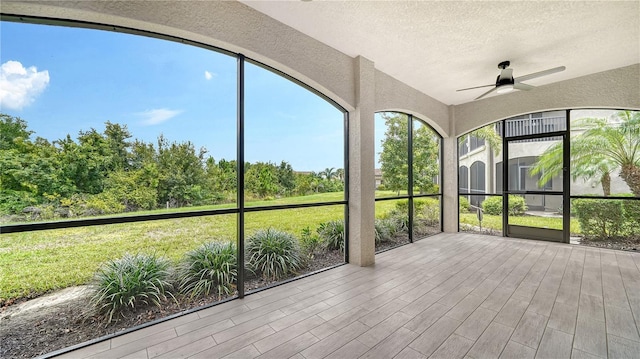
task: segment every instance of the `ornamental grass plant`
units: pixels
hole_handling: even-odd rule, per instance
[[[246,256],[248,263],[248,267],[255,273],[262,276],[265,280],[279,280],[290,274],[294,273],[303,266],[303,260],[301,256],[298,241],[293,235],[273,228],[259,230],[254,234],[248,238],[246,245]]]
[[[180,292],[191,297],[204,296],[214,294],[219,301],[224,296],[232,294],[236,288],[237,268],[237,256],[236,245],[231,242],[227,243],[215,242],[208,242],[195,249],[186,253],[184,258],[177,267],[177,275]]]
[[[344,221],[340,220],[336,220],[334,221],[324,222],[319,225],[317,231],[322,241],[325,248],[329,250],[339,250],[344,253],[345,234]]]
[[[97,271],[92,286],[93,292],[91,302],[100,314],[106,315],[108,323],[112,321],[116,315],[125,315],[125,310],[151,304],[160,306],[161,301],[167,299],[167,295],[173,297],[171,293],[173,287],[170,281],[171,275],[169,260],[153,255],[139,254],[133,255],[127,254],[120,259],[109,261]]]

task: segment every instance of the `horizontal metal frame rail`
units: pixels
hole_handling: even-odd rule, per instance
[[[172,219],[197,217],[240,213],[240,209],[236,207],[235,208],[211,210],[192,211],[165,213],[146,215],[138,215],[98,218],[93,218],[73,220],[48,222],[13,224],[0,226],[0,234],[56,229],[82,227],[126,223],[131,223]],[[250,207],[244,208],[244,213],[251,212],[290,209],[316,207],[336,205],[346,205],[349,203],[345,200],[340,201],[306,203],[300,204]]]

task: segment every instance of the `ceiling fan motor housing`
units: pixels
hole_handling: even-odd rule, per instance
[[[496,80],[496,86],[501,86],[509,84],[513,85],[514,83],[514,79],[512,76],[506,77],[502,77],[502,75],[498,75],[497,79]]]
[[[498,66],[498,68],[502,70],[501,71],[496,80],[496,87],[499,87],[505,85],[514,85],[513,70],[509,68],[508,68],[510,64],[510,61],[502,61]]]

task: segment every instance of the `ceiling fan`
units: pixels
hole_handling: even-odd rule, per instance
[[[521,82],[563,71],[567,68],[562,66],[534,73],[514,78],[513,75],[513,69],[509,68],[510,61],[504,61],[499,63],[498,68],[502,70],[496,79],[495,85],[492,84],[461,89],[456,91],[463,91],[485,87],[494,86],[493,88],[474,99],[480,99],[495,91],[499,94],[502,94],[510,92],[515,89],[520,90],[529,90],[535,87]]]

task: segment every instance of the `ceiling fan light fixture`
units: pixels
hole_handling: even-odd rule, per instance
[[[513,84],[505,84],[500,86],[499,86],[496,91],[499,94],[509,93],[509,92],[513,91],[514,87]]]

